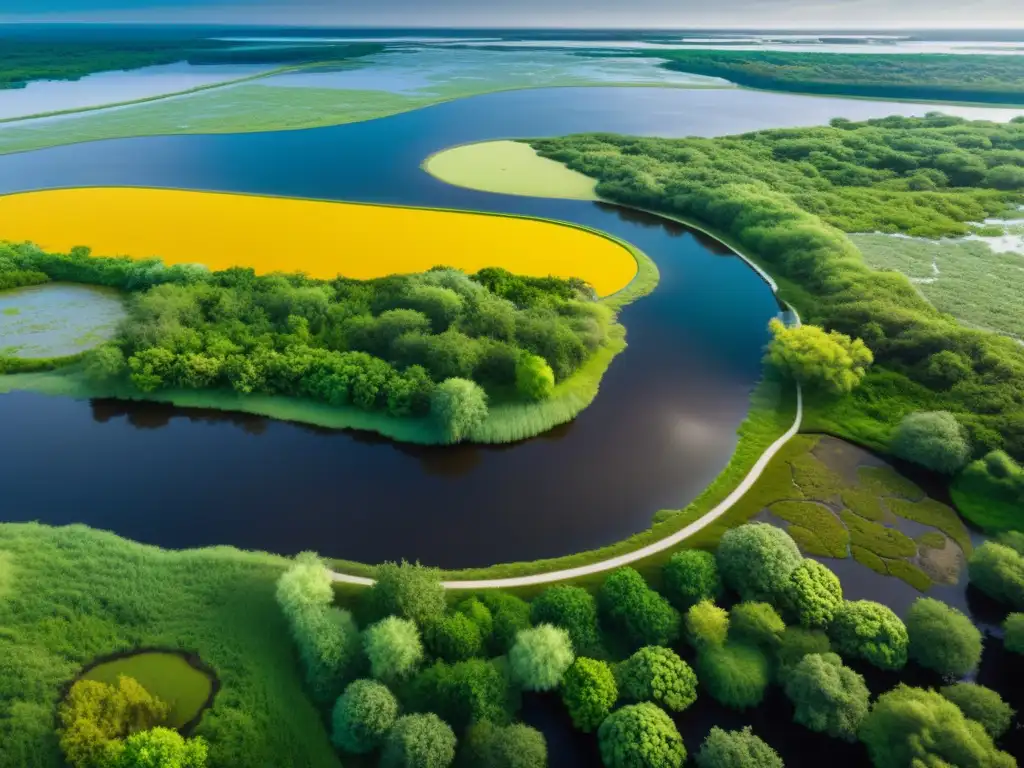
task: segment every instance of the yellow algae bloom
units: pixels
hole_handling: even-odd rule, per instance
[[[418,273],[441,264],[473,273],[484,267],[502,267],[518,275],[576,277],[587,280],[602,297],[626,287],[637,272],[637,261],[625,246],[609,238],[578,228],[540,220],[470,213],[232,194],[141,188],[83,188],[22,193],[0,197],[0,240],[34,242],[46,250],[64,252],[77,245],[89,246],[98,256],[158,257],[168,264],[199,263],[217,271],[232,266],[252,267],[258,272],[304,272],[316,278],[347,277],[365,279],[397,273]]]

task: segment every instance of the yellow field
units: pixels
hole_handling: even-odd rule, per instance
[[[160,257],[166,264],[201,263],[215,270],[233,266],[249,266],[261,273],[301,271],[320,279],[339,275],[363,279],[398,273],[419,273],[440,264],[472,272],[491,266],[530,276],[578,277],[588,281],[602,297],[624,288],[637,273],[636,261],[627,249],[609,239],[575,228],[542,221],[478,214],[190,191],[122,188],[85,188],[34,192],[0,197],[0,240],[35,242],[46,250],[65,251],[76,245],[88,245],[97,256],[127,255],[136,258]]]

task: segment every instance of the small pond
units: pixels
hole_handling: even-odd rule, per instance
[[[99,345],[113,336],[119,323],[126,314],[119,294],[110,290],[87,286],[64,284],[49,284],[0,292],[0,357],[4,356],[31,359],[55,358],[77,354]]]

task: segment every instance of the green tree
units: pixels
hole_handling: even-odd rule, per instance
[[[584,589],[574,586],[559,585],[547,588],[531,602],[531,619],[534,624],[548,623],[561,627],[567,631],[577,654],[594,653],[600,649],[598,630],[597,605],[593,596]]]
[[[970,583],[988,596],[1017,610],[1024,610],[1024,557],[1012,548],[993,541],[987,541],[973,551],[968,566]]]
[[[687,612],[686,621],[687,636],[693,647],[700,648],[710,646],[721,646],[726,642],[729,630],[729,615],[727,611],[717,606],[709,600],[704,600],[692,606]]]
[[[436,656],[448,662],[462,661],[481,654],[483,643],[479,627],[465,614],[457,612],[430,620],[426,625],[424,636],[427,648]]]
[[[477,626],[484,644],[490,642],[494,629],[494,620],[490,609],[474,596],[460,602],[456,607],[456,611],[466,616]]]
[[[501,658],[489,660],[477,658],[451,664],[437,662],[419,672],[410,683],[404,686],[403,702],[410,711],[434,712],[459,731],[473,723],[488,720],[496,724],[507,724],[518,707],[518,692],[511,683],[511,674],[507,659]]]
[[[435,388],[431,400],[431,413],[448,443],[458,443],[484,422],[488,415],[487,396],[483,389],[471,380],[453,377],[445,380]]]
[[[609,714],[619,695],[615,677],[606,662],[579,656],[573,663],[564,676],[562,686],[562,698],[576,728],[588,733],[597,728]]]
[[[828,630],[837,652],[844,656],[861,658],[884,670],[895,670],[903,667],[907,660],[909,640],[906,626],[889,608],[876,602],[862,600],[845,602]]]
[[[1024,613],[1010,613],[1004,623],[1004,643],[1006,650],[1015,653],[1024,654]]]
[[[517,359],[515,369],[516,390],[521,396],[528,400],[539,401],[549,398],[554,390],[555,380],[554,372],[543,357],[529,353],[523,353]]]
[[[400,681],[412,675],[422,660],[424,654],[419,632],[414,621],[391,616],[369,627],[363,632],[363,643],[365,652],[370,664],[371,674],[376,679],[388,682]]]
[[[713,554],[704,550],[686,549],[674,554],[663,568],[664,587],[668,598],[678,609],[684,611],[704,600],[715,601],[722,596],[724,589]]]
[[[823,628],[828,626],[843,603],[843,594],[839,579],[830,569],[814,560],[807,558],[791,572],[783,601],[789,611],[803,628]]]
[[[784,764],[779,754],[765,742],[754,734],[749,726],[737,731],[726,731],[716,726],[712,728],[705,740],[696,758],[698,768],[784,768]]]
[[[531,626],[530,616],[531,612],[530,605],[516,596],[496,590],[490,590],[483,593],[478,597],[491,613],[493,624],[492,645],[493,651],[498,654],[507,653],[515,642],[519,631]]]
[[[938,600],[930,598],[917,598],[908,612],[906,626],[909,637],[908,653],[910,658],[922,666],[947,677],[963,677],[978,666],[982,651],[982,638],[980,632],[966,615]]]
[[[940,689],[942,696],[954,703],[966,717],[981,724],[993,739],[998,739],[1010,729],[1015,712],[1011,706],[1004,702],[997,692],[975,683],[961,682]]]
[[[895,455],[929,469],[947,474],[954,474],[966,464],[971,454],[971,447],[966,431],[953,414],[942,411],[913,413],[904,417],[896,429],[890,441],[890,448]]]
[[[790,626],[783,632],[778,646],[775,650],[775,673],[777,681],[785,682],[793,667],[809,654],[826,654],[831,652],[831,645],[827,635],[822,631]]]
[[[467,732],[463,751],[467,768],[547,768],[547,746],[543,734],[533,728],[523,724],[515,724],[507,726],[497,726],[487,720],[472,726]]]
[[[123,377],[128,368],[124,354],[120,348],[112,344],[105,344],[93,350],[87,354],[83,367],[83,372],[90,383],[100,386],[106,385]]]
[[[128,367],[131,372],[130,377],[132,384],[142,392],[151,392],[167,386],[172,376],[176,358],[173,352],[162,347],[152,347],[138,351],[128,359]]]
[[[208,750],[205,740],[201,736],[185,740],[177,731],[162,726],[130,734],[114,753],[116,757],[108,763],[109,768],[205,768]]]
[[[861,339],[854,339],[836,331],[827,332],[818,326],[810,325],[788,327],[778,319],[773,319],[769,325],[774,337],[769,347],[767,358],[771,364],[801,383],[822,388],[836,394],[847,394],[860,385],[874,359],[871,351]]]
[[[381,753],[380,768],[447,768],[454,762],[456,742],[455,734],[449,726],[433,713],[405,715],[399,718],[388,734]]]
[[[981,724],[967,719],[956,705],[935,692],[901,685],[881,695],[861,726],[860,739],[866,746],[875,768],[905,768],[912,765],[931,766],[975,766],[989,768],[1013,768],[1016,764],[1011,756],[996,749],[991,738]]]
[[[357,680],[349,685],[334,706],[332,713],[332,741],[337,748],[350,753],[361,754],[371,752],[379,746],[398,716],[398,702],[386,686],[373,680]]]
[[[761,602],[742,602],[732,607],[729,616],[729,640],[758,646],[767,651],[773,650],[777,646],[786,627],[784,621],[770,604]]]
[[[869,691],[862,676],[844,665],[838,654],[808,654],[788,672],[784,685],[785,693],[795,706],[794,720],[813,731],[852,742],[857,740],[857,733],[861,723],[869,711]]]
[[[988,171],[984,180],[984,186],[1002,190],[1015,191],[1024,189],[1024,168],[1013,165],[1003,165],[992,168]]]
[[[623,699],[634,702],[652,701],[670,711],[680,712],[693,704],[697,697],[697,677],[689,665],[670,649],[656,646],[649,646],[639,650],[616,667],[615,674]]]
[[[599,747],[605,768],[680,768],[685,760],[686,752],[680,735],[675,725],[664,711],[649,702],[621,707],[607,717],[598,730]]]
[[[732,709],[742,710],[757,706],[762,701],[769,682],[769,667],[767,659],[758,648],[728,642],[725,646],[709,646],[701,649],[696,660],[698,678],[713,698],[720,703]]]
[[[574,656],[572,645],[568,634],[565,630],[549,624],[542,624],[533,628],[521,630],[518,634],[515,643],[509,651],[509,659],[514,680],[525,690],[540,691],[552,690],[560,684],[563,676],[573,662]]]
[[[679,637],[681,621],[679,613],[661,596],[649,588],[641,575],[634,568],[619,568],[606,578],[599,592],[598,601],[602,616],[607,622],[606,627],[618,631],[632,647],[637,648],[646,645],[669,645]]]
[[[787,591],[791,574],[803,561],[798,546],[786,532],[769,524],[753,523],[731,529],[722,536],[716,553],[719,570],[726,585],[739,593],[744,600],[776,600]]]
[[[444,615],[446,608],[445,590],[441,583],[440,570],[403,561],[399,564],[387,562],[375,568],[376,581],[366,595],[376,619],[392,615],[409,619],[422,626]]]

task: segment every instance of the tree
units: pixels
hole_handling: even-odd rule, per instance
[[[584,589],[574,586],[554,586],[545,590],[531,602],[531,619],[534,624],[549,623],[563,628],[568,632],[576,653],[583,654],[595,652],[600,648],[598,633],[597,605],[593,596]]]
[[[917,598],[908,612],[906,626],[909,637],[908,657],[921,665],[946,677],[963,677],[978,666],[982,651],[982,635],[967,616],[942,602],[931,598]]]
[[[456,729],[460,731],[473,723],[488,720],[496,724],[507,724],[518,707],[518,692],[511,683],[511,674],[507,659],[501,658],[489,660],[476,658],[451,664],[437,662],[418,673],[403,689],[403,702],[410,711],[435,713]]]
[[[602,615],[608,622],[607,626],[620,632],[630,645],[635,648],[647,645],[669,645],[679,637],[681,620],[678,612],[661,596],[649,588],[641,575],[633,569],[627,567],[616,570],[605,579],[598,596],[598,600]]]
[[[769,680],[769,668],[767,659],[758,648],[728,642],[725,646],[711,646],[701,649],[696,660],[698,679],[716,701],[733,709],[741,710],[757,706],[763,699]]]
[[[664,711],[649,702],[621,707],[607,717],[598,730],[599,745],[603,763],[606,768],[680,768],[686,757],[686,752],[680,735],[675,725]]]
[[[774,600],[786,592],[792,572],[804,561],[798,547],[786,532],[769,524],[755,523],[732,528],[722,536],[716,553],[719,570],[726,585],[739,593],[744,600]]]
[[[411,676],[423,658],[423,649],[418,629],[412,621],[391,616],[369,627],[363,632],[363,642],[366,655],[369,660],[372,676],[376,679],[388,682],[398,681]]]
[[[715,601],[722,596],[724,589],[713,554],[704,550],[689,549],[674,553],[663,569],[664,588],[668,598],[678,609],[684,611],[704,600]]]
[[[381,753],[380,768],[447,768],[454,762],[456,742],[455,734],[449,726],[433,713],[405,715],[399,718],[388,734]]]
[[[579,656],[565,674],[562,685],[562,698],[576,728],[588,733],[597,728],[609,714],[619,695],[615,677],[606,662]]]
[[[890,448],[894,455],[932,470],[946,474],[954,474],[966,464],[971,454],[971,447],[966,431],[953,414],[942,411],[930,412],[918,412],[907,415],[901,420],[890,441]]]
[[[940,691],[943,697],[954,703],[966,717],[981,724],[993,739],[998,739],[1010,729],[1015,712],[1000,696],[997,692],[978,684],[967,682],[960,682],[953,685],[943,687]]]
[[[456,611],[466,616],[477,626],[484,644],[489,642],[494,630],[494,620],[490,609],[474,596],[460,602],[456,607]]]
[[[622,697],[627,700],[635,702],[652,701],[670,711],[680,712],[693,704],[697,697],[697,677],[689,665],[670,649],[656,646],[648,646],[636,652],[616,667],[616,676]]]
[[[967,719],[955,704],[935,692],[901,685],[881,695],[861,726],[860,739],[866,746],[875,768],[905,768],[912,765],[931,766],[975,766],[987,768],[1013,768],[1016,764],[1011,756],[996,749],[990,736],[980,724]]]
[[[905,625],[889,608],[876,602],[861,600],[844,602],[829,629],[830,636],[836,649],[840,655],[861,658],[884,670],[898,670],[906,664],[909,640]]]
[[[704,600],[690,607],[686,615],[686,626],[688,638],[693,646],[699,649],[708,646],[721,646],[726,642],[729,630],[729,613],[708,600]]]
[[[773,319],[770,323],[773,339],[769,347],[767,359],[771,364],[801,383],[821,388],[836,394],[847,394],[860,385],[874,359],[871,352],[861,339],[854,339],[836,331],[827,332],[818,326],[810,325],[788,327],[778,319]]]
[[[530,605],[520,598],[513,595],[495,590],[488,590],[478,597],[491,613],[493,624],[492,647],[494,652],[500,654],[507,653],[515,642],[519,631],[531,626],[530,616],[531,612]]]
[[[832,653],[807,655],[789,671],[784,683],[785,693],[795,706],[794,720],[813,731],[852,742],[856,741],[859,727],[869,710],[869,691],[861,675],[844,666],[840,657]]]
[[[1015,653],[1024,654],[1024,613],[1010,613],[1004,623],[1004,643],[1006,650]]]
[[[783,633],[775,650],[775,667],[776,679],[780,682],[784,682],[793,668],[806,656],[810,654],[826,654],[831,652],[831,645],[827,635],[821,631],[789,626]]]
[[[524,724],[515,724],[507,726],[497,726],[487,720],[472,726],[467,732],[464,747],[466,768],[547,768],[547,746],[543,734],[537,730]]]
[[[523,353],[517,359],[515,369],[516,388],[519,394],[527,400],[540,401],[549,398],[554,390],[555,376],[553,371],[544,358],[530,353]]]
[[[116,755],[107,765],[111,768],[205,768],[208,750],[205,740],[200,737],[185,739],[176,731],[162,726],[130,734],[112,754]]]
[[[565,630],[549,624],[542,624],[531,629],[523,629],[518,633],[516,641],[508,654],[514,680],[525,690],[540,691],[552,690],[560,684],[563,676],[575,659],[569,635]]]
[[[457,443],[469,435],[471,431],[482,424],[488,416],[487,396],[483,389],[476,383],[467,379],[454,377],[447,379],[436,387],[431,398],[431,413],[438,425],[446,441],[450,443]]]
[[[739,731],[726,731],[716,726],[712,728],[705,740],[696,758],[698,768],[784,768],[783,761],[776,751],[754,734],[749,726]]]
[[[791,572],[783,601],[789,611],[803,628],[823,628],[828,626],[843,603],[843,595],[840,580],[830,569],[814,560],[807,558]]]
[[[90,383],[101,386],[109,384],[123,377],[127,370],[127,362],[121,349],[113,344],[105,344],[93,350],[87,354],[83,368],[83,372]]]
[[[778,645],[780,638],[786,627],[781,617],[770,604],[761,602],[742,602],[732,608],[729,615],[729,638],[738,642],[755,645],[769,652]]]
[[[423,627],[430,621],[444,615],[446,608],[445,590],[441,583],[440,570],[403,561],[399,564],[387,562],[375,568],[376,581],[367,594],[374,616],[379,619],[391,615],[412,620]]]
[[[434,655],[446,661],[452,662],[464,660],[480,655],[483,645],[480,629],[470,618],[463,614],[458,612],[436,618],[427,623],[424,635],[427,647]]]
[[[1024,557],[1012,548],[993,541],[987,541],[974,551],[970,558],[968,567],[970,583],[990,597],[1017,610],[1024,610]]]
[[[334,706],[332,713],[332,741],[337,748],[350,753],[361,754],[371,752],[381,744],[398,716],[398,702],[386,686],[373,680],[357,680],[349,685]]]
[[[984,180],[984,186],[1002,190],[1015,191],[1024,189],[1024,168],[1012,165],[1001,165],[993,168],[988,171]]]

